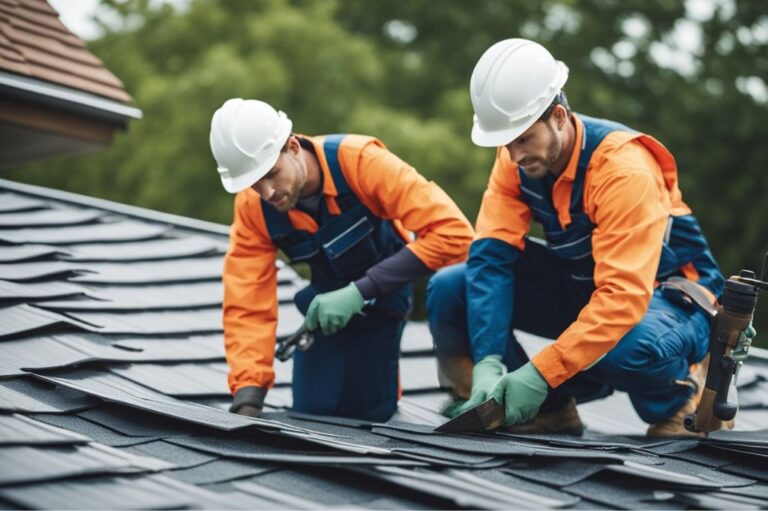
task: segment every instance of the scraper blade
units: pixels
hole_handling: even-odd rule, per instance
[[[503,424],[504,418],[504,407],[491,398],[487,400],[475,407],[462,413],[438,427],[433,431],[444,433],[474,433],[488,431],[499,427]]]

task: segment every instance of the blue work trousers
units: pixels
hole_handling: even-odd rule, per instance
[[[399,319],[371,313],[366,316],[356,315],[345,328],[334,334],[327,336],[317,333],[313,345],[306,351],[295,351],[294,358],[292,387],[293,391],[293,409],[300,412],[354,418],[376,422],[385,422],[393,415],[397,407],[399,379],[398,366],[401,338],[405,322]]]
[[[691,363],[701,361],[708,351],[710,324],[709,317],[699,310],[671,302],[656,289],[643,320],[633,328],[591,369],[583,371],[555,389],[551,389],[540,411],[560,409],[571,398],[584,402],[609,395],[614,389],[627,392],[638,415],[647,423],[658,423],[674,415],[692,394],[692,387],[674,383],[687,378]],[[515,264],[514,310],[512,328],[540,336],[555,339],[574,322],[595,289],[592,281],[572,279],[566,263],[552,255],[541,245],[529,241]],[[427,292],[428,318],[438,357],[471,357],[467,320],[465,263],[443,269],[431,278]],[[511,372],[529,360],[511,330],[503,362]]]

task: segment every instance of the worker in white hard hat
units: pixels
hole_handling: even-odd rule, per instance
[[[212,115],[210,142],[224,189],[236,194],[234,217],[223,276],[225,291],[223,306],[226,356],[229,366],[229,385],[234,397],[231,412],[257,417],[262,412],[267,392],[274,382],[274,358],[278,317],[276,256],[279,248],[291,262],[309,263],[312,284],[297,293],[293,302],[305,316],[305,329],[314,332],[315,341],[307,351],[297,350],[293,356],[293,410],[385,422],[394,413],[399,395],[398,359],[404,322],[412,303],[410,283],[440,268],[465,260],[473,234],[471,226],[454,202],[434,183],[428,181],[374,138],[360,135],[331,135],[312,137],[294,134],[288,115],[259,100],[230,99]]]
[[[579,433],[584,428],[574,403],[601,397],[617,389],[627,392],[638,415],[649,424],[648,434],[662,436],[689,434],[682,425],[683,417],[695,409],[703,387],[710,326],[709,317],[704,311],[723,291],[723,278],[695,218],[681,197],[674,158],[658,140],[617,123],[572,113],[563,89],[568,79],[568,68],[541,45],[525,39],[509,39],[494,44],[480,58],[471,76],[470,93],[474,110],[473,143],[497,149],[496,158],[476,224],[476,234],[467,263],[442,270],[431,279],[428,289],[428,315],[442,371],[463,400],[445,410],[451,416],[492,398],[505,406],[505,425],[517,432]],[[513,328],[555,340],[529,358],[515,338]],[[531,219],[543,225],[544,241],[527,236]]]

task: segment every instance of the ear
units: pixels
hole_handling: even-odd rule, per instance
[[[566,123],[568,119],[568,113],[566,109],[563,105],[557,104],[552,113],[558,130],[562,130]]]
[[[300,153],[301,149],[301,146],[298,139],[295,135],[291,134],[286,142],[287,150],[295,155]]]

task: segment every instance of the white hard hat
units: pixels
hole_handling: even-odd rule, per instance
[[[568,78],[568,68],[563,62],[555,60],[548,50],[539,44],[525,39],[514,38],[501,41],[491,46],[482,56],[473,70],[470,85],[470,93],[474,111],[472,139],[476,145],[487,147],[503,146],[514,140],[538,120],[558,94]]]
[[[228,99],[214,114],[211,122],[210,141],[211,149],[218,166],[218,172],[225,190],[231,193],[236,193],[251,186],[264,176],[276,163],[281,150],[291,133],[292,123],[285,113],[276,110],[267,103],[256,100],[244,100],[240,98]]]

